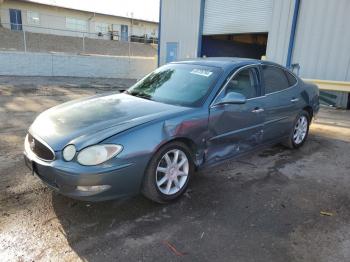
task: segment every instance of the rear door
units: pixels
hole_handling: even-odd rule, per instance
[[[276,139],[289,135],[296,117],[299,112],[301,99],[300,94],[300,89],[298,85],[297,80],[291,73],[281,67],[273,65],[263,65],[261,68],[261,74],[264,92],[265,95],[263,100],[264,114],[264,131],[263,142],[270,142]]]
[[[207,162],[210,164],[214,162],[226,159],[247,151],[259,145],[262,141],[263,125],[263,115],[262,102],[260,94],[260,88],[258,84],[258,68],[254,66],[243,69],[232,76],[228,81],[214,101],[214,105],[210,107],[209,118],[209,131],[210,137],[207,143]],[[219,101],[230,92],[236,92],[244,95],[247,99],[244,104],[231,104],[215,105],[215,102]]]

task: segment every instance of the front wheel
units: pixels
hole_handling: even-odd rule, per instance
[[[309,113],[303,110],[297,117],[294,123],[292,132],[291,132],[290,136],[286,142],[284,144],[290,148],[298,148],[302,146],[306,140],[308,135],[310,122],[310,117]]]
[[[145,174],[142,189],[142,193],[148,198],[159,203],[164,203],[175,199],[182,195],[186,190],[191,176],[194,171],[194,166],[189,148],[184,144],[180,142],[172,142],[167,144],[155,153],[150,162]]]

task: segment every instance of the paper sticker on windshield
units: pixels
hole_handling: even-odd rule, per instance
[[[208,77],[211,75],[212,75],[213,72],[212,72],[208,70],[198,69],[194,69],[189,73],[199,75],[201,76]]]

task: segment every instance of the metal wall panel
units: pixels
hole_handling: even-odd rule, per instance
[[[293,55],[292,62],[300,64],[300,76],[307,78],[312,78],[329,80],[350,81],[350,0],[303,0],[301,4],[298,23],[297,27],[295,47]]]
[[[349,28],[350,22],[350,0],[302,0],[300,7],[292,59],[292,63],[299,63],[300,67],[300,76],[306,78],[345,81],[350,81],[350,32]],[[295,0],[274,0],[271,28],[268,39],[267,52],[267,59],[285,65],[287,56],[290,33]]]
[[[206,0],[205,5],[203,35],[222,34],[246,33],[263,32],[268,32],[270,25],[270,19],[272,15],[273,0]]]
[[[292,63],[298,63],[300,67],[299,75],[304,78],[343,81],[350,81],[350,32],[349,28],[350,22],[350,0],[336,0],[332,1],[322,0],[302,0],[301,2],[295,38],[295,43],[292,58]],[[291,25],[294,8],[295,0],[285,0],[287,1],[274,0],[271,28],[268,39],[267,52],[267,59],[285,65],[287,56]],[[337,106],[346,107],[347,101],[347,93],[334,93],[330,94],[336,102]]]
[[[300,76],[306,78],[329,80],[350,81],[350,4],[350,0],[335,0],[331,1],[323,0],[304,0],[301,4],[299,17],[296,34],[295,47],[292,59],[292,63],[300,63]],[[347,108],[348,93],[328,93],[328,95],[324,93],[324,96],[334,102],[337,106]]]
[[[160,64],[164,64],[166,61],[166,47],[167,43],[178,43],[178,51],[177,56],[178,60],[197,57],[200,11],[201,0],[162,0],[161,20],[160,47]]]
[[[273,61],[278,63],[284,65],[286,64],[288,48],[289,40],[291,29],[292,20],[294,9],[294,0],[274,0],[273,7],[270,30],[268,36],[267,50],[266,52],[267,60]]]

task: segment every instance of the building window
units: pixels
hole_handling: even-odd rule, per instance
[[[66,28],[70,30],[82,32],[86,32],[87,30],[87,21],[79,19],[73,18],[68,18],[67,16],[66,21]]]
[[[102,33],[103,35],[107,34],[109,30],[108,29],[108,24],[104,23],[96,23],[95,28],[96,32],[98,33]]]
[[[22,19],[21,10],[15,9],[9,9],[10,16],[11,30],[22,30]]]
[[[27,23],[30,25],[40,25],[40,17],[38,12],[28,11],[27,12]]]

